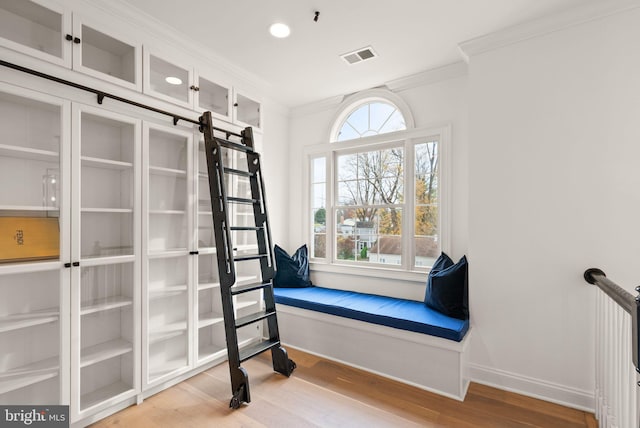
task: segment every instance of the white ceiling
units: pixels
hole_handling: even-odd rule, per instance
[[[389,81],[462,60],[457,47],[461,42],[530,20],[552,14],[596,0],[393,0],[382,3],[378,0],[183,0],[179,2],[151,0],[125,0],[133,6],[174,28],[187,37],[207,43],[217,55],[269,83],[269,92],[285,105],[292,107],[381,85]],[[350,66],[341,59],[339,55],[371,45],[380,57]],[[288,39],[276,39],[269,35],[268,28],[273,22],[285,22],[292,28]],[[321,12],[317,24],[313,19],[315,10]]]

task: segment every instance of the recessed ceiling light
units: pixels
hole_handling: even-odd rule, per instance
[[[274,37],[279,38],[285,38],[289,36],[290,34],[290,28],[286,24],[280,23],[275,23],[269,28],[270,32]]]
[[[182,80],[180,78],[171,76],[169,76],[165,78],[165,80],[166,82],[173,85],[180,85],[182,84]]]

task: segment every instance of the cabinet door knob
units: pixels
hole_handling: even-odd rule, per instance
[[[76,267],[80,266],[80,262],[76,262],[78,261],[74,262],[71,264],[75,267]]]
[[[71,267],[71,263],[64,263],[64,267],[66,268],[70,268]]]
[[[194,85],[193,85],[189,88],[195,91],[199,91],[200,88]]]
[[[238,107],[238,103],[237,102],[233,104],[234,107]]]
[[[79,44],[81,43],[81,39],[77,37],[76,36],[73,40],[73,41],[75,44]]]
[[[67,41],[71,41],[73,40],[73,36],[70,34],[66,34],[65,38]]]

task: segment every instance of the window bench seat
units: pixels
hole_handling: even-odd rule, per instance
[[[285,344],[425,389],[460,400],[464,399],[468,385],[465,375],[466,350],[470,339],[469,322],[445,316],[425,306],[422,302],[321,287],[302,288],[274,288],[278,314],[278,322],[282,340]]]

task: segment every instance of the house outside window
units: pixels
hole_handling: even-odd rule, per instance
[[[448,232],[446,186],[449,126],[415,128],[408,108],[396,94],[377,92],[373,94],[365,93],[345,104],[336,117],[330,136],[330,142],[309,152],[310,203],[309,228],[311,241],[310,250],[313,262],[329,265],[350,265],[374,269],[379,268],[412,271],[428,270],[442,250],[447,250]]]

